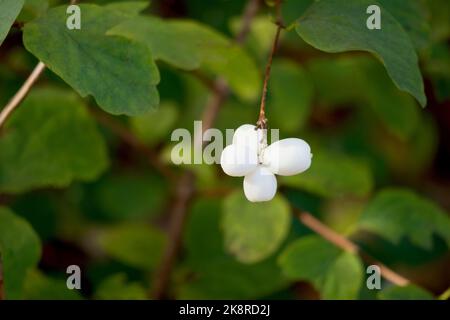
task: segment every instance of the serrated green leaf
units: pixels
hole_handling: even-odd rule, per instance
[[[142,224],[121,224],[105,230],[100,238],[100,245],[107,254],[118,261],[130,266],[147,271],[154,269],[159,261],[166,242],[165,234],[153,227]]]
[[[260,87],[260,79],[258,70],[251,59],[244,51],[221,34],[206,26],[187,20],[164,20],[154,17],[140,17],[126,21],[110,30],[107,34],[123,36],[141,42],[148,46],[155,59],[164,61],[179,68],[187,70],[193,70],[201,67],[208,71],[224,77],[228,82],[230,86],[241,98],[251,100],[257,98]]]
[[[0,207],[0,257],[2,265],[5,296],[9,299],[20,299],[22,296],[24,282],[28,271],[37,265],[40,258],[41,252],[40,240],[30,225],[23,219],[17,216],[6,207]]]
[[[19,14],[24,4],[24,0],[0,0],[0,45],[2,44],[16,18]]]
[[[365,196],[372,190],[373,184],[373,177],[369,167],[366,163],[358,159],[334,152],[312,148],[313,157],[311,167],[303,174],[287,177],[280,177],[281,183],[292,187],[300,188],[321,196],[328,197],[334,197],[346,195],[361,196]]]
[[[12,193],[17,193],[35,188],[51,186],[60,187],[67,186],[74,180],[88,181],[94,179],[105,170],[108,164],[106,146],[93,121],[82,103],[76,95],[66,90],[54,89],[38,89],[31,92],[21,106],[12,116],[6,125],[4,132],[0,137],[0,191]]]
[[[409,285],[404,287],[392,286],[387,288],[383,290],[378,293],[378,298],[382,300],[433,300],[434,298],[432,294],[421,288],[414,285]]]
[[[369,16],[365,13],[368,6],[375,4],[372,0],[349,0],[345,1],[335,0],[323,0],[314,3],[297,22],[296,31],[306,42],[322,51],[331,52],[340,52],[356,50],[368,51],[381,59],[394,83],[402,90],[408,92],[418,100],[422,106],[426,106],[426,99],[423,82],[418,64],[418,59],[413,46],[409,37],[400,24],[386,9],[382,8],[382,25],[381,30],[369,30],[366,26],[366,20]]]
[[[104,35],[107,30],[123,21],[127,15],[108,8],[104,8],[94,5],[85,4],[80,6],[82,14],[81,30],[69,30],[66,26],[66,5],[51,9],[43,16],[25,26],[24,31],[24,46],[41,60],[54,72],[70,85],[82,96],[92,95],[100,107],[113,114],[122,114],[133,115],[142,114],[155,107],[159,104],[159,97],[156,87],[159,81],[159,72],[147,47],[134,41],[120,37]]]
[[[81,298],[80,294],[78,290],[72,290],[68,289],[65,278],[52,278],[47,276],[43,274],[37,270],[31,270],[28,274],[26,278],[24,292],[24,299],[31,300],[80,300]]]
[[[271,94],[269,97],[268,116],[271,120],[271,126],[280,129],[286,133],[294,133],[303,127],[307,121],[311,110],[313,94],[313,87],[311,81],[301,66],[288,60],[276,60],[273,65],[271,80]]]
[[[446,213],[433,202],[406,189],[393,189],[386,189],[378,193],[361,215],[360,220],[358,224],[361,229],[370,231],[385,238],[394,243],[398,243],[403,238],[407,238],[414,244],[425,249],[431,249],[433,244],[433,235],[437,235],[446,241],[448,246],[450,246],[450,219]]]
[[[288,246],[279,258],[279,264],[286,276],[293,279],[310,281],[320,292],[323,299],[356,299],[363,280],[363,267],[362,263],[358,257],[349,253],[344,252],[318,236],[312,235],[297,240]]]
[[[266,259],[265,261],[249,265],[240,263],[225,252],[223,237],[220,231],[221,205],[220,201],[202,200],[194,204],[186,229],[185,241],[187,252],[186,266],[188,270],[188,277],[178,284],[177,297],[181,299],[253,299],[265,296],[286,287],[287,281],[282,275],[273,258]],[[192,272],[194,276],[189,276]]]
[[[237,260],[244,263],[254,263],[263,260],[275,252],[286,238],[291,224],[291,215],[289,205],[281,196],[276,196],[272,201],[265,203],[252,203],[247,200],[241,191],[237,191],[226,198],[224,202],[224,211],[222,219],[222,228],[224,232],[225,246],[228,252],[236,257]]]
[[[95,299],[106,300],[146,300],[146,291],[144,287],[140,284],[136,282],[128,282],[126,275],[122,273],[118,273],[110,276],[100,283],[94,295]]]

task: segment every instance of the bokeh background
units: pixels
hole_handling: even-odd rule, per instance
[[[159,108],[143,116],[131,117],[110,115],[100,109],[91,98],[82,99],[54,73],[47,69],[0,135],[0,205],[27,222],[39,237],[39,259],[34,263],[19,261],[28,254],[18,251],[17,270],[13,277],[13,297],[29,299],[154,299],[154,289],[161,276],[164,251],[175,241],[173,221],[181,217],[179,249],[161,297],[175,299],[321,299],[437,298],[450,287],[449,225],[450,193],[450,4],[447,0],[403,1],[404,14],[416,21],[409,26],[420,61],[428,104],[422,109],[411,96],[398,90],[379,61],[370,54],[359,52],[328,54],[309,46],[292,30],[284,31],[274,61],[268,96],[267,114],[270,128],[280,128],[280,138],[295,137],[304,139],[311,144],[314,156],[311,169],[306,173],[286,179],[278,179],[279,191],[276,200],[266,204],[250,204],[244,199],[241,179],[226,176],[218,165],[173,165],[170,160],[172,131],[177,128],[193,129],[193,121],[202,119],[204,111],[216,94],[210,88],[221,72],[183,71],[163,62],[157,62],[161,75]],[[215,29],[231,39],[237,35],[246,2],[238,0],[154,0],[142,14],[178,19],[191,19]],[[0,49],[0,106],[6,105],[38,61],[22,44],[22,24],[64,1],[27,0],[25,8]],[[414,285],[403,290],[384,280],[381,291],[366,289],[366,261],[344,253],[321,239],[297,219],[296,212],[309,212],[329,227],[358,244],[364,251],[410,280]],[[227,69],[242,92],[232,89],[219,111],[214,127],[224,130],[257,121],[262,80],[253,86],[242,68]],[[253,61],[258,74],[262,76],[275,31],[272,2],[262,2],[243,47],[245,52]],[[96,164],[73,164],[72,172],[55,183],[26,182],[29,177],[49,175],[62,158],[79,156],[80,152]],[[288,23],[300,16],[312,1],[290,0],[283,3],[284,18]],[[66,288],[66,267],[73,264],[80,265],[82,272],[82,289],[71,291]],[[8,132],[20,127],[29,135],[7,140]],[[21,232],[0,240],[20,244]],[[75,109],[71,114],[60,111],[51,122],[51,111]],[[87,141],[92,144],[86,150],[72,147]],[[6,233],[9,227],[4,224],[0,231]],[[93,1],[99,5],[113,1]],[[59,121],[65,124],[61,129],[56,126]]]

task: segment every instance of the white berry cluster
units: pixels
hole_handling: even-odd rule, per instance
[[[275,175],[289,176],[301,173],[310,168],[312,156],[310,146],[303,140],[295,138],[282,139],[267,146],[267,136],[266,131],[249,124],[244,124],[237,129],[233,137],[233,142],[223,150],[220,161],[222,168],[226,174],[236,177],[244,176],[244,192],[247,199],[252,202],[258,202],[269,201],[275,196],[277,187],[277,181]]]

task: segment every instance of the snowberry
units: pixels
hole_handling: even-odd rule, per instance
[[[221,156],[221,165],[225,173],[231,176],[245,176],[243,184],[245,195],[249,201],[254,202],[269,201],[275,196],[277,185],[275,174],[286,176],[293,175],[306,171],[310,167],[312,154],[309,146],[305,141],[295,138],[291,138],[280,140],[268,146],[265,131],[257,128],[253,125],[245,124],[238,128],[233,137],[233,143],[224,149]]]
[[[267,169],[263,166],[258,166],[253,172],[245,176],[243,184],[244,188],[244,192],[246,197],[249,201],[254,202],[269,201],[275,196],[277,187],[277,181],[274,174]]]
[[[254,125],[244,124],[238,128],[235,132],[233,136],[233,145],[245,145],[251,149],[257,151],[259,146],[263,141],[264,137],[262,130],[256,130]]]
[[[268,167],[274,174],[285,176],[295,175],[305,171],[311,166],[311,150],[309,145],[303,140],[295,138],[288,138],[273,143],[264,150],[263,161],[264,165]]]
[[[252,151],[248,146],[240,144],[233,144],[226,147],[223,151],[221,155],[221,165],[225,173],[231,176],[237,177],[244,176],[252,172],[256,168],[258,164],[258,160],[257,153]]]

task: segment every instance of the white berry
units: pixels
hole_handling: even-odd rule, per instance
[[[253,150],[258,150],[259,143],[261,142],[262,136],[262,130],[258,129],[258,131],[254,125],[245,124],[236,129],[233,138],[233,145],[244,145],[248,147]]]
[[[277,182],[275,177],[273,173],[266,168],[262,166],[258,166],[251,174],[245,176],[243,184],[244,188],[244,192],[247,199],[252,202],[257,202],[270,201],[275,196],[277,188]]]
[[[269,168],[269,170],[275,174],[286,176],[294,175],[303,172],[309,168],[311,164],[311,160],[312,156],[310,146],[303,140],[295,138],[289,138],[287,139],[283,139],[273,143],[264,150],[263,157],[263,164]]]
[[[312,155],[310,147],[305,141],[295,138],[284,139],[267,146],[266,130],[258,129],[253,125],[245,124],[237,129],[233,137],[233,143],[224,149],[221,156],[221,165],[225,173],[231,176],[245,176],[243,183],[244,191],[246,198],[252,202],[257,202],[270,201],[275,196],[277,188],[277,182],[275,174],[288,176],[298,174],[310,168]]]
[[[222,168],[226,174],[232,176],[237,177],[244,176],[250,173],[257,167],[258,163],[258,157],[256,153],[248,147],[244,145],[237,145],[233,144],[226,147],[222,152],[220,161]]]

